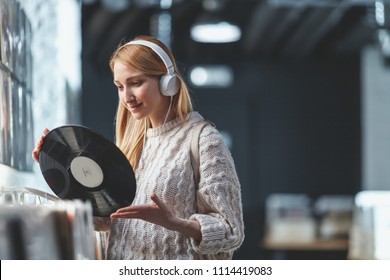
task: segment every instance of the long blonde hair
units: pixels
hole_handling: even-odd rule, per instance
[[[133,118],[131,112],[128,111],[123,104],[119,100],[116,116],[116,144],[126,156],[134,169],[136,170],[143,147],[143,140],[145,136],[145,125],[149,128],[151,124],[149,118],[145,120],[137,120]],[[154,51],[147,47],[142,45],[125,44],[121,45],[115,50],[110,59],[109,63],[112,73],[114,68],[114,64],[118,61],[126,65],[147,75],[157,76],[161,76],[167,72],[165,65],[161,59]],[[178,71],[173,55],[163,43],[154,37],[142,35],[133,39],[136,40],[145,40],[150,41],[160,46],[168,55],[172,61],[178,79],[179,88],[178,93],[173,96],[172,105],[172,109],[179,118],[184,122],[187,114],[192,111],[192,104],[188,89],[183,78]]]

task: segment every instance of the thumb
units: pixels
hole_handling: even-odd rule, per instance
[[[151,197],[152,201],[160,208],[164,210],[168,210],[168,209],[165,203],[160,199],[158,197],[154,192],[150,197]]]

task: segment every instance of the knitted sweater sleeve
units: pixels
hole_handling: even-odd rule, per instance
[[[202,131],[199,141],[200,165],[199,171],[200,175],[199,187],[197,193],[197,202],[198,212],[190,217],[191,219],[196,220],[200,223],[201,228],[202,238],[200,242],[191,240],[194,250],[201,254],[215,254],[225,252],[232,252],[240,246],[244,239],[244,228],[242,210],[240,185],[232,156],[225,145],[221,136],[215,128],[207,125]]]

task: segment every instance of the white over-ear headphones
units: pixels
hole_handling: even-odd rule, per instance
[[[174,70],[174,66],[171,60],[165,51],[161,47],[156,44],[149,41],[143,40],[135,40],[127,43],[126,45],[132,44],[137,45],[142,45],[148,47],[156,53],[161,59],[165,65],[168,72],[162,76],[159,83],[160,91],[163,95],[167,96],[171,96],[175,95],[178,91],[177,82],[177,77]]]

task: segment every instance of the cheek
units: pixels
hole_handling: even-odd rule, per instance
[[[117,94],[120,101],[123,101],[124,99],[124,93],[123,92],[117,91]]]
[[[154,87],[148,87],[139,92],[136,96],[144,102],[146,102],[151,105],[159,102],[161,98],[158,88]]]
[[[134,96],[135,94],[136,98],[141,100],[146,101],[149,99],[149,94],[147,90],[145,89],[140,89],[142,90],[138,90],[134,91]]]

